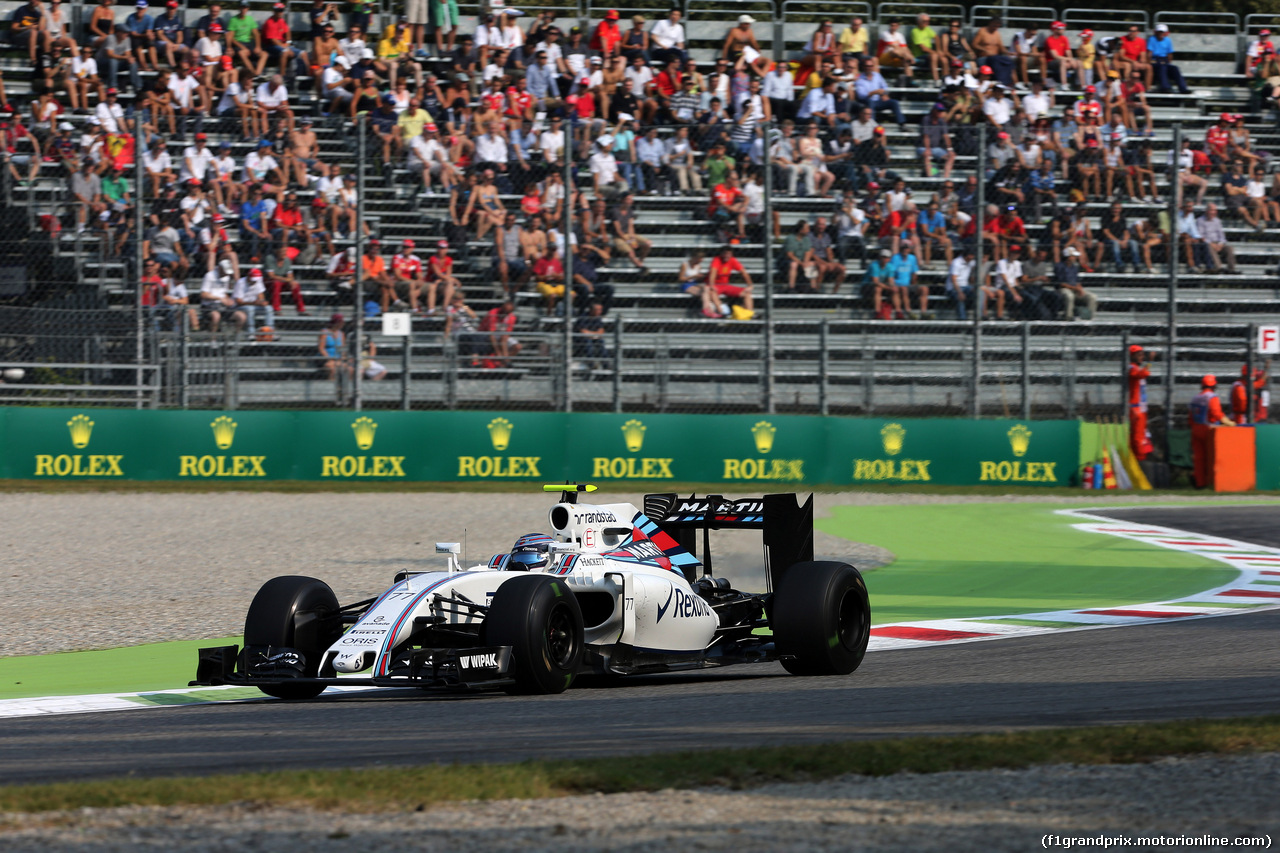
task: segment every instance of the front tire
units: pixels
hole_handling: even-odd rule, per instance
[[[323,653],[341,636],[341,623],[336,619],[339,609],[339,602],[330,587],[322,581],[305,576],[281,576],[268,581],[255,596],[246,617],[244,635],[245,648],[254,647],[291,648],[303,654],[305,661],[305,677],[316,678]],[[323,684],[284,684],[260,685],[259,689],[268,695],[284,699],[308,699],[316,697],[325,689]]]
[[[512,654],[508,674],[515,682],[514,692],[538,694],[559,694],[570,686],[580,666],[584,647],[582,615],[577,600],[562,580],[537,574],[510,579],[498,588],[488,612],[485,624],[485,643],[494,646],[511,646]]]
[[[837,675],[852,673],[862,662],[869,641],[870,611],[868,594],[861,574],[851,565],[838,562],[806,562],[792,565],[784,575],[774,596],[771,619],[777,652],[782,658],[781,663],[788,672],[799,675]]]

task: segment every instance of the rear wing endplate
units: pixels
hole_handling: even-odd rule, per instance
[[[708,531],[715,529],[762,529],[769,571],[770,588],[774,589],[785,570],[796,563],[813,560],[813,497],[811,493],[802,505],[795,492],[734,499],[716,495],[681,497],[671,492],[645,495],[643,513],[693,555],[697,556],[697,531],[704,530],[702,562],[706,573],[711,574]]]

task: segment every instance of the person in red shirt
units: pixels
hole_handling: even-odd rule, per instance
[[[534,262],[533,269],[535,288],[544,299],[546,314],[550,317],[554,312],[556,303],[564,296],[565,290],[563,265],[556,253],[555,245],[549,245],[541,257]]]
[[[1230,401],[1233,419],[1238,423],[1260,423],[1266,420],[1269,401],[1269,393],[1266,389],[1268,378],[1266,369],[1253,369],[1251,383],[1249,377],[1249,368],[1246,364],[1241,371],[1241,378],[1232,385]],[[1254,392],[1254,416],[1251,422],[1248,417],[1249,385],[1251,385]]]
[[[1148,89],[1151,85],[1153,71],[1147,46],[1147,41],[1141,34],[1140,28],[1136,25],[1130,25],[1127,34],[1120,39],[1120,55],[1116,58],[1118,63],[1124,66],[1122,77],[1130,77],[1133,71],[1141,71]]]
[[[678,59],[672,59],[654,80],[654,84],[664,104],[682,89],[684,75],[680,69],[682,65]]]
[[[439,301],[443,305],[450,304],[454,291],[462,287],[459,281],[452,273],[454,260],[449,254],[449,244],[447,240],[439,240],[436,253],[428,259],[428,264],[426,280],[428,307],[427,314],[434,313],[437,302],[437,291],[442,289],[443,293]]]
[[[748,201],[739,186],[736,174],[730,171],[724,182],[714,187],[712,191],[711,218],[722,229],[731,222],[736,222],[736,231],[738,240],[745,239],[745,212]]]
[[[1202,380],[1201,390],[1189,403],[1188,421],[1191,429],[1194,480],[1197,488],[1204,488],[1210,485],[1213,458],[1212,449],[1212,429],[1216,426],[1234,426],[1234,422],[1223,413],[1220,401],[1216,394],[1216,377],[1212,375],[1205,375]]]
[[[619,14],[616,9],[610,9],[605,14],[604,18],[597,27],[589,42],[589,47],[600,52],[606,59],[617,54],[622,40],[622,35],[618,25]]]
[[[1218,121],[1207,130],[1205,149],[1212,166],[1225,172],[1229,161],[1228,150],[1230,142],[1230,127],[1233,117],[1230,113],[1222,113]]]
[[[415,242],[407,239],[402,244],[401,251],[391,258],[391,271],[396,291],[408,293],[410,310],[415,313],[420,312],[419,297],[424,285],[424,273],[421,260],[414,255]],[[434,287],[429,294],[429,313],[434,312]]]
[[[276,208],[273,219],[272,239],[288,244],[291,233],[309,242],[310,230],[306,224],[295,193],[290,192],[286,195],[283,203]]]
[[[1130,447],[1134,457],[1141,462],[1154,450],[1147,424],[1147,380],[1151,374],[1149,361],[1144,361],[1144,351],[1141,345],[1131,345],[1129,349],[1128,388],[1128,403],[1130,434]]]
[[[1080,62],[1074,57],[1069,40],[1065,35],[1065,23],[1056,20],[1051,26],[1051,33],[1045,40],[1044,49],[1040,56],[1041,72],[1041,80],[1049,81],[1051,74],[1056,74],[1061,88],[1065,89],[1068,84],[1068,73],[1074,71],[1079,76]]]
[[[280,1],[273,4],[271,16],[262,24],[261,33],[267,57],[278,61],[279,73],[286,76],[288,61],[297,54],[291,45],[291,35],[288,22],[284,16],[286,5]]]
[[[721,297],[741,299],[742,307],[749,311],[754,311],[753,294],[753,281],[739,260],[733,256],[732,245],[723,245],[716,257],[711,262],[707,282]],[[734,272],[739,273],[745,283],[741,286],[730,284]]]
[[[514,303],[511,299],[507,299],[499,306],[488,311],[481,322],[480,331],[488,334],[491,348],[491,356],[485,360],[485,367],[504,367],[521,349],[521,345],[517,338],[512,335],[517,321]]]
[[[519,119],[531,119],[535,116],[533,108],[535,99],[526,89],[527,84],[525,78],[517,78],[516,84],[507,88],[506,93],[507,105],[505,111],[506,116]]]

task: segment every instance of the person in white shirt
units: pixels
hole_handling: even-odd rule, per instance
[[[350,63],[345,56],[339,56],[333,64],[324,68],[321,77],[321,101],[329,113],[345,113],[347,106],[353,98],[352,90],[355,84],[349,73]]]
[[[184,182],[194,178],[204,181],[210,165],[215,157],[214,152],[206,145],[207,135],[203,133],[196,133],[194,144],[184,149],[180,177]]]
[[[958,318],[963,321],[967,319],[966,310],[966,305],[973,289],[972,277],[975,266],[975,254],[973,248],[967,248],[962,254],[954,257],[949,268],[945,291],[955,301]]]
[[[235,303],[244,315],[247,323],[251,328],[274,327],[275,323],[274,310],[267,300],[264,275],[261,269],[254,267],[247,276],[239,278],[236,283],[232,294]],[[254,321],[257,316],[262,317],[263,322],[259,325]]]
[[[152,147],[143,153],[143,161],[150,183],[150,193],[153,198],[159,195],[164,187],[174,182],[177,176],[173,168],[172,159],[167,149],[167,141],[162,137],[157,139]]]
[[[1040,116],[1048,116],[1054,105],[1052,92],[1046,90],[1041,82],[1038,80],[1032,83],[1032,92],[1022,97],[1023,110],[1027,118],[1028,123],[1034,123]]]
[[[233,251],[219,261],[215,261],[217,252],[211,250],[208,254],[208,269],[202,280],[200,297],[202,313],[209,321],[211,332],[216,334],[222,321],[229,320],[233,321],[237,331],[243,329],[247,321],[245,313],[237,308],[235,300],[231,294],[231,282],[235,280],[237,263]]]
[[[1020,290],[1023,277],[1023,271],[1019,253],[1021,247],[1013,244],[1009,249],[1010,255],[997,261],[994,288],[997,292],[997,298],[996,319],[1003,319],[1003,310],[1006,299],[1012,299],[1015,306],[1020,305],[1022,301]]]
[[[172,102],[178,121],[178,139],[182,138],[186,131],[187,117],[195,116],[195,131],[199,132],[203,126],[203,119],[207,109],[204,92],[198,80],[190,73],[185,60],[180,60],[175,73],[169,77],[168,88],[172,95]]]
[[[270,182],[280,183],[279,168],[279,163],[272,154],[271,143],[263,139],[255,150],[246,155],[243,168],[242,179],[245,183],[262,183],[264,192],[269,193],[273,192],[274,188]]]
[[[655,76],[642,55],[637,55],[633,60],[631,65],[626,68],[624,74],[631,93],[639,102],[643,102],[648,96],[648,86],[653,81]]]
[[[258,86],[255,95],[258,109],[263,117],[263,122],[268,125],[272,119],[285,121],[289,134],[295,130],[294,114],[289,104],[289,93],[284,84],[283,75],[276,74]]]
[[[225,214],[231,213],[231,205],[237,205],[244,199],[246,188],[244,184],[233,179],[237,167],[235,159],[231,155],[231,146],[229,142],[224,141],[219,144],[218,152],[210,165],[213,192],[220,211]]]
[[[499,122],[490,122],[487,128],[487,132],[475,139],[475,162],[480,169],[479,164],[493,164],[492,168],[501,173],[506,171],[509,158],[508,142]]]
[[[610,134],[603,134],[597,140],[596,147],[589,159],[589,166],[592,176],[595,194],[601,197],[621,195],[627,191],[628,185],[620,177],[617,162],[612,152],[614,137]]]
[[[982,110],[990,123],[997,128],[1002,128],[1009,123],[1012,117],[1013,103],[1007,96],[1003,87],[993,87],[992,95],[986,99]]]
[[[656,22],[650,31],[651,55],[655,61],[665,64],[673,59],[688,60],[685,29],[681,23],[682,12],[679,8],[671,10],[667,18]]]
[[[211,215],[210,203],[203,191],[201,183],[193,179],[189,184],[187,195],[183,197],[179,204],[184,230],[189,234],[195,234],[204,224]]]
[[[87,106],[89,93],[91,89],[97,93],[99,101],[104,99],[104,91],[92,46],[84,45],[78,55],[73,56],[71,62],[71,79],[67,81],[68,90],[73,108],[78,108],[82,105]]]
[[[194,46],[194,53],[198,58],[201,82],[207,86],[212,85],[215,70],[220,66],[223,53],[223,27],[221,23],[213,21],[207,34],[197,40]]]
[[[562,119],[558,116],[552,116],[548,128],[542,131],[538,137],[537,148],[541,152],[546,163],[550,166],[558,166],[565,147],[565,132],[562,126]]]
[[[795,118],[795,106],[794,77],[785,63],[775,63],[774,68],[764,78],[761,90],[761,95],[769,100],[773,119],[777,121]]]
[[[106,92],[107,100],[96,105],[94,114],[103,128],[110,134],[130,133],[132,129],[132,123],[125,117],[123,108],[118,102],[118,91],[114,88],[108,88]]]
[[[363,30],[358,26],[351,26],[348,31],[347,37],[339,41],[338,48],[339,52],[347,61],[347,67],[349,68],[359,62],[363,56],[367,45],[363,37]]]
[[[411,172],[421,172],[424,191],[429,195],[432,191],[431,177],[439,177],[444,194],[451,193],[454,182],[460,177],[449,159],[447,150],[439,140],[437,124],[430,123],[424,126],[423,133],[413,139],[409,146],[406,165]]]

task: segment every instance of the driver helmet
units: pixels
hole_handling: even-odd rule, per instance
[[[550,559],[550,543],[554,541],[551,535],[540,533],[532,533],[523,535],[517,539],[510,554],[507,569],[511,571],[523,571],[543,569],[549,565]]]

